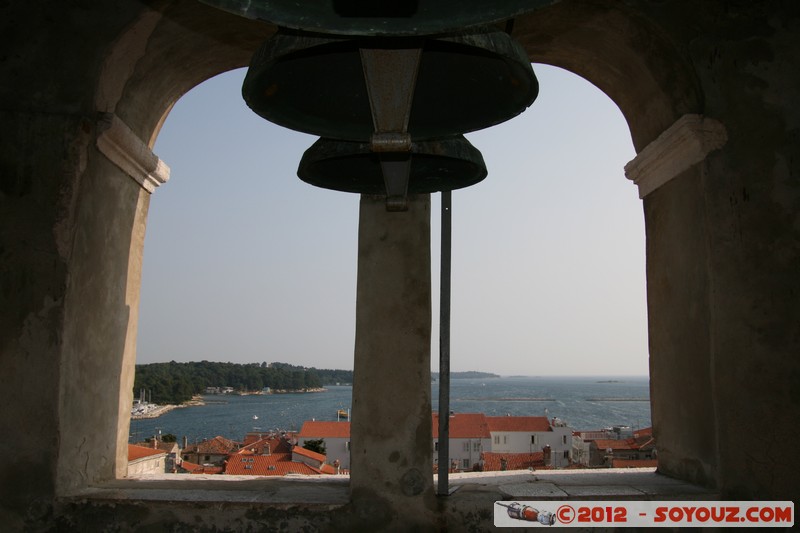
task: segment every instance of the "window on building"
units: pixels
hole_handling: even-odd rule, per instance
[[[205,455],[204,457],[204,461],[210,461],[210,457],[209,455]]]
[[[531,444],[535,445],[536,443],[536,435],[531,435]]]
[[[469,459],[463,459],[462,462],[462,468],[465,469],[469,469],[470,465],[469,464]]]
[[[503,444],[507,444],[507,436],[505,435],[503,435]]]
[[[563,458],[565,459],[569,459],[569,451],[564,451],[563,454]]]
[[[469,441],[465,441],[463,445],[463,450],[468,452],[470,449],[470,445]]]
[[[567,444],[567,437],[568,436],[564,435],[562,437],[562,442],[563,444]]]
[[[434,443],[434,451],[438,452],[439,448],[439,442],[437,441],[435,442]]]
[[[500,437],[499,435],[495,435],[494,438],[494,444],[499,444],[500,442]]]
[[[481,446],[480,442],[474,442],[473,445],[473,451],[480,451],[481,447]]]

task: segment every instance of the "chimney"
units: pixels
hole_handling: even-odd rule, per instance
[[[158,448],[158,443],[157,436],[154,435],[152,440],[153,448],[156,449]]]
[[[188,447],[188,440],[187,436],[184,435],[183,438],[183,449],[189,448]]]

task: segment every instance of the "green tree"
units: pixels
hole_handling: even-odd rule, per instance
[[[303,444],[303,448],[325,455],[326,453],[326,448],[325,444],[324,439],[318,439],[316,440],[308,440]]]

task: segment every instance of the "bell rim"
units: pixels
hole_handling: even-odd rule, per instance
[[[496,29],[484,27],[477,31],[427,38],[412,37],[368,38],[353,36],[332,36],[282,29],[264,43],[253,56],[242,86],[242,96],[250,109],[266,120],[290,129],[317,136],[348,141],[367,141],[372,133],[372,121],[365,118],[343,125],[340,120],[337,124],[297,107],[292,109],[293,116],[283,107],[269,104],[269,70],[281,64],[316,57],[315,55],[353,53],[362,47],[377,48],[408,48],[423,43],[424,49],[433,53],[458,55],[461,49],[466,56],[469,50],[475,56],[483,55],[501,63],[511,72],[516,83],[509,81],[508,85],[524,84],[519,96],[515,95],[512,104],[494,117],[477,122],[473,114],[448,127],[440,121],[429,120],[436,125],[421,131],[411,123],[409,130],[413,140],[427,140],[476,131],[502,123],[524,112],[538,97],[539,85],[530,61],[522,47],[506,33]],[[359,113],[367,113],[369,108],[362,105]],[[323,86],[322,79],[311,85]],[[362,90],[366,94],[366,84]]]
[[[409,194],[423,194],[465,188],[483,181],[488,175],[487,167],[480,151],[476,148],[463,136],[458,135],[445,138],[412,142],[410,154],[413,165],[414,157],[429,158],[455,161],[469,165],[474,171],[469,175],[454,179],[416,178],[413,173],[409,181]],[[374,195],[381,195],[384,182],[371,176],[372,183],[369,190],[355,187],[333,186],[330,178],[315,177],[313,166],[337,162],[352,158],[379,158],[378,154],[372,152],[369,143],[347,141],[325,138],[320,138],[305,151],[298,166],[297,175],[304,182],[317,187],[343,192]],[[442,187],[437,184],[453,183],[457,186]],[[362,176],[360,184],[363,184],[367,178]],[[349,149],[351,151],[342,153],[341,148]],[[401,157],[404,153],[388,154]]]

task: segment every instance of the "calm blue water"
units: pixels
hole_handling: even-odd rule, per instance
[[[636,428],[651,425],[648,377],[505,377],[482,379],[451,379],[450,409],[456,412],[482,412],[488,415],[537,416],[559,417],[574,429],[588,430],[617,425],[626,425]],[[190,442],[220,435],[239,441],[248,431],[299,430],[304,420],[336,420],[336,409],[350,407],[352,395],[351,386],[329,386],[327,391],[318,393],[233,396],[214,395],[205,397],[207,405],[176,409],[158,418],[131,421],[132,440],[142,440],[158,431],[188,438]],[[438,410],[438,383],[432,383],[433,410]],[[635,401],[607,401],[611,398],[624,398]]]

